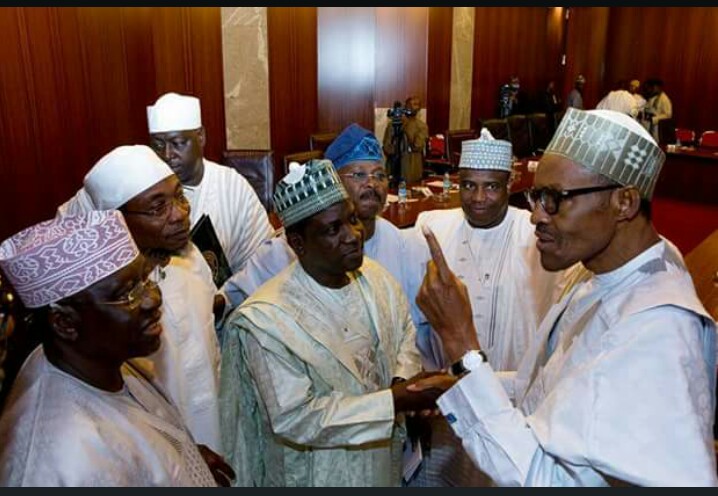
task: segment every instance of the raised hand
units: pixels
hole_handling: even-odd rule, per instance
[[[441,338],[445,353],[451,362],[455,361],[470,349],[480,349],[476,331],[473,322],[471,304],[467,288],[455,275],[448,266],[440,246],[433,233],[428,227],[424,226],[423,232],[428,244],[432,258],[427,264],[426,273],[416,299],[417,304]]]

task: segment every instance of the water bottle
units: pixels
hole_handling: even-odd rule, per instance
[[[398,200],[399,204],[405,204],[407,201],[407,195],[406,182],[403,180],[401,180],[398,186]]]
[[[450,191],[452,185],[449,173],[447,171],[444,175],[443,180],[443,196],[448,199]]]

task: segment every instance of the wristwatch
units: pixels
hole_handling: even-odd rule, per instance
[[[474,369],[482,363],[488,362],[488,359],[485,353],[481,350],[469,350],[458,360],[451,365],[450,370],[451,374],[457,377],[459,377],[469,372]]]

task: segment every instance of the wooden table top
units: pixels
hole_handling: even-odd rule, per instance
[[[406,228],[414,225],[419,214],[424,211],[456,208],[460,207],[460,197],[458,187],[458,172],[454,171],[450,176],[454,185],[447,199],[442,196],[442,187],[438,185],[443,180],[443,176],[429,176],[418,183],[410,184],[407,189],[407,203],[401,205],[397,202],[388,202],[381,216],[401,228]],[[529,188],[533,183],[534,172],[528,169],[529,162],[538,161],[538,158],[528,158],[514,163],[513,170],[513,181],[511,185],[511,193],[521,192]],[[273,211],[270,215],[270,222],[277,229],[282,224]],[[426,185],[434,195],[427,197],[416,189]],[[396,190],[390,190],[390,194],[396,194]],[[436,181],[438,186],[428,184]]]

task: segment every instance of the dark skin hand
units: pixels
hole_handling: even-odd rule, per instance
[[[428,389],[413,393],[407,391],[407,388],[412,384],[418,381],[442,373],[440,372],[422,372],[407,380],[394,383],[391,387],[394,403],[396,413],[405,412],[410,416],[415,412],[434,409],[436,400],[441,392],[432,389]]]
[[[213,311],[215,318],[215,322],[219,322],[223,316],[226,304],[226,299],[221,295],[217,293],[214,297],[213,307]]]
[[[236,475],[232,468],[226,463],[222,457],[203,444],[198,444],[197,446],[200,453],[207,464],[215,480],[219,486],[228,487],[231,485],[231,480],[235,479]]]
[[[469,350],[480,348],[473,321],[471,304],[467,288],[456,276],[451,270],[447,264],[440,246],[434,235],[429,229],[425,227],[424,232],[431,254],[432,258],[427,264],[427,270],[416,300],[417,304],[441,339],[445,352],[451,363],[457,360]]]

